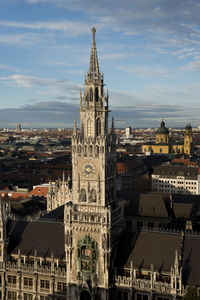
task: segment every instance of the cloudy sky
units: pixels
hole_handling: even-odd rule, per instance
[[[128,125],[135,127],[158,127],[161,120],[165,119],[167,127],[182,127],[190,122],[194,126],[200,125],[200,4],[199,0],[70,0],[0,0],[0,127],[15,127],[16,123],[22,123],[22,127],[72,127],[74,115],[78,118],[79,94],[83,85],[84,74],[88,69],[92,35],[91,30],[93,25],[97,28],[96,39],[100,68],[104,75],[105,83],[110,95],[111,115],[115,117],[117,127],[124,127]]]

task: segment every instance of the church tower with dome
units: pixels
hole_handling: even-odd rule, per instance
[[[169,130],[165,125],[164,119],[163,121],[162,119],[160,126],[157,130],[155,135],[156,139],[155,142],[148,142],[143,144],[142,147],[142,152],[144,153],[148,152],[156,154],[174,154],[174,155],[178,154],[182,154],[191,155],[192,153],[192,128],[190,124],[188,124],[185,128],[184,140],[185,141],[181,142],[172,141],[169,136]]]
[[[187,155],[191,155],[192,149],[192,141],[193,143],[192,134],[192,128],[191,124],[187,124],[187,126],[185,128],[184,143],[184,153],[189,154]]]
[[[165,144],[169,144],[169,132],[168,128],[165,127],[165,123],[163,119],[161,123],[161,124],[156,133],[156,144],[162,143]]]

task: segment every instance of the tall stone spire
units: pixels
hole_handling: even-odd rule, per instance
[[[100,74],[99,70],[98,59],[96,45],[95,37],[96,29],[94,27],[92,28],[93,38],[91,51],[90,60],[90,64],[89,68],[88,77],[92,78],[93,80],[96,76],[97,78]]]

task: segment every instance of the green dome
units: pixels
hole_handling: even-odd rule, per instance
[[[165,122],[162,120],[161,124],[157,131],[157,134],[169,134],[169,132],[168,128],[165,127]]]

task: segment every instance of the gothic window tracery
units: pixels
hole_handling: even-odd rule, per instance
[[[78,153],[81,153],[81,145],[79,145],[78,148]]]
[[[105,251],[106,247],[106,239],[105,232],[102,237],[102,247]]]
[[[99,146],[97,144],[95,148],[95,153],[98,154],[99,154]]]
[[[87,135],[90,136],[92,135],[92,122],[90,118],[87,120]]]
[[[97,136],[101,135],[101,120],[99,117],[96,122],[96,128]]]
[[[90,202],[96,202],[97,196],[96,197],[96,192],[93,188],[90,194]]]
[[[81,203],[82,202],[86,202],[86,193],[85,189],[81,189],[80,198]]]
[[[98,87],[96,87],[95,90],[95,101],[97,102],[99,97],[98,92]]]
[[[91,87],[89,93],[89,99],[91,103],[93,100],[93,91]]]

